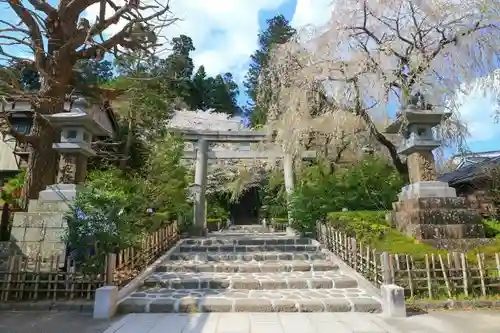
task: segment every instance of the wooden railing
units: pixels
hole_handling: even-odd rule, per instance
[[[141,270],[145,268],[164,253],[172,246],[176,243],[179,238],[177,222],[174,222],[145,237],[138,246],[124,249],[115,254],[109,254],[107,259],[106,278],[107,284],[114,284],[119,286],[123,286],[140,273]]]
[[[316,232],[318,240],[350,266],[374,284],[378,286],[382,284],[396,284],[404,288],[406,297],[412,297],[435,299],[443,297],[470,297],[494,295],[500,295],[500,253],[487,254],[483,253],[464,253],[440,251],[436,250],[436,253],[418,255],[396,254],[378,251],[374,248],[357,241],[354,237],[349,237],[345,234],[335,230],[331,225],[318,223]]]

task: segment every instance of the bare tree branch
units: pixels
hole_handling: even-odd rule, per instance
[[[39,27],[36,21],[32,15],[27,8],[22,5],[21,1],[11,0],[7,0],[7,2],[15,13],[23,23],[28,29],[29,35],[33,46],[35,62],[36,62],[38,66],[42,67],[45,62],[45,51],[43,43],[42,35]]]

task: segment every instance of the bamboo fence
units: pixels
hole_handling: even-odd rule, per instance
[[[54,301],[67,300],[92,300],[97,289],[102,286],[114,284],[120,287],[124,285],[172,246],[177,240],[179,236],[176,222],[172,223],[144,237],[138,246],[121,250],[116,253],[111,253],[106,256],[105,268],[101,273],[91,274],[85,273],[79,269],[73,260],[68,260],[64,266],[64,258],[58,255],[22,255],[9,253],[10,244],[3,243],[1,247],[4,251],[0,266],[0,301],[31,301],[50,300]]]
[[[317,239],[347,264],[377,286],[384,284],[395,284],[404,288],[406,297],[411,297],[435,299],[446,297],[450,298],[463,297],[483,297],[500,294],[500,254],[470,253],[449,252],[441,251],[435,253],[419,255],[397,254],[391,254],[387,252],[381,252],[356,240],[356,239],[336,230],[328,224],[317,224]]]

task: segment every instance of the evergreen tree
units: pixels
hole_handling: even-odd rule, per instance
[[[244,85],[250,100],[249,104],[246,108],[246,113],[250,118],[251,123],[253,126],[265,124],[267,117],[267,105],[256,105],[257,90],[259,86],[259,77],[261,72],[267,66],[271,50],[273,45],[282,44],[288,41],[296,33],[295,29],[291,27],[289,21],[281,14],[267,20],[267,29],[259,33],[259,48],[251,57],[251,64],[245,79]],[[266,89],[265,84],[261,84],[259,89]]]
[[[205,110],[209,108],[209,101],[207,97],[210,91],[208,82],[207,81],[207,76],[205,68],[202,64],[198,69],[193,78],[191,84],[191,92],[190,105],[192,109],[197,110],[195,109]]]
[[[216,77],[209,80],[209,87],[210,91],[208,97],[210,102],[209,107],[217,110],[217,112],[221,112],[226,113],[232,116],[237,115],[241,110],[237,103],[237,97],[239,93],[239,89],[237,84],[234,81],[233,77],[231,73],[226,73],[223,75],[217,75]]]

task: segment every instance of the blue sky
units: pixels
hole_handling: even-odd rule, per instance
[[[230,71],[238,82],[242,81],[248,68],[249,57],[257,47],[257,33],[264,28],[266,20],[280,13],[291,21],[292,26],[299,28],[307,24],[320,25],[325,23],[330,16],[332,0],[210,0],[206,1],[196,0],[170,0],[173,13],[182,20],[164,30],[165,37],[170,38],[183,34],[190,36],[193,40],[196,48],[193,57],[196,66],[203,64],[210,75]],[[493,118],[496,102],[491,96],[485,96],[480,89],[472,89],[470,95],[463,97],[464,105],[460,112],[461,118],[468,126],[471,137],[467,140],[472,151],[500,150],[500,125],[494,122]],[[92,22],[99,11],[96,4],[86,11],[86,15]],[[240,102],[246,101],[243,93],[240,97]],[[5,11],[5,4],[0,6],[0,10]],[[121,26],[115,26],[114,31],[118,30]],[[57,0],[49,0],[53,5]],[[116,0],[117,5],[124,0]],[[113,28],[107,33],[114,33]],[[154,0],[142,0],[146,2]]]

